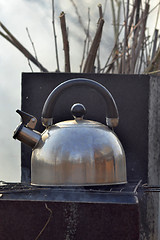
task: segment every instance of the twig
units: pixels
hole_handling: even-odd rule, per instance
[[[28,64],[32,72],[33,72],[32,65],[31,67],[30,60],[28,58]]]
[[[0,35],[3,37],[12,44],[13,44],[12,40],[5,34],[4,33],[0,31]],[[15,45],[15,47],[16,47],[16,46]]]
[[[106,68],[111,65],[109,63],[109,62],[112,56],[112,61],[110,62],[114,62],[115,56],[115,54],[116,56],[118,52],[116,51],[115,50],[115,49],[117,45],[117,41],[119,40],[117,40],[116,40],[111,52],[105,64],[105,65],[102,70],[102,73],[104,73]],[[117,39],[119,39],[118,38],[121,33],[123,29],[124,25],[122,25],[120,30],[117,36]],[[109,72],[107,68],[106,73],[108,73]]]
[[[63,11],[60,15],[60,21],[62,34],[63,42],[64,51],[65,59],[65,72],[70,72],[70,61],[69,50],[69,46],[68,37],[65,18],[65,14]]]
[[[90,31],[90,24],[91,20],[90,15],[90,8],[88,8],[88,20],[87,33],[86,38],[87,36],[86,41],[87,41],[87,45],[86,52],[88,56],[90,43],[91,42]]]
[[[128,32],[127,27],[128,23],[129,9],[129,0],[127,0],[127,10],[125,20],[125,24],[124,39],[124,45],[123,50],[122,65],[122,72],[124,75],[125,71],[125,62],[126,52],[126,48],[128,44],[128,38],[127,34]]]
[[[41,65],[43,64],[40,64],[30,52],[15,38],[4,25],[0,22],[0,27],[1,25],[2,29],[8,34],[6,35],[1,32],[0,31],[0,35],[1,35],[20,51],[24,54],[25,57],[31,61],[39,68],[44,72],[48,72],[48,70]]]
[[[99,19],[103,18],[102,7],[102,5],[100,4],[98,4],[99,14]]]
[[[155,5],[156,6],[152,8],[149,12],[149,14],[153,11],[159,6],[160,6],[160,0],[159,3]]]
[[[148,58],[151,58],[152,47],[153,41],[153,37],[152,35],[152,40],[147,44],[146,45],[148,49]],[[150,38],[149,34],[149,30],[147,28],[147,35],[149,36],[148,39]],[[147,65],[148,65],[148,64],[147,63]]]
[[[75,9],[75,11],[78,17],[79,21],[80,24],[85,33],[86,34],[87,34],[87,30],[84,25],[81,17],[79,13],[78,8],[74,1],[75,0],[70,0],[73,5]],[[90,39],[90,36],[89,37]]]
[[[112,50],[110,57],[112,56],[112,62],[114,67],[115,60],[115,58],[117,62],[118,60],[118,59],[122,57],[122,53],[120,56],[119,52],[119,48],[118,50],[117,44],[116,42]],[[117,70],[121,72],[122,70],[122,58],[120,62],[121,63],[117,66]],[[124,26],[125,25],[123,25],[120,30],[117,37],[117,42],[118,40],[118,38]],[[106,74],[107,73],[112,69],[109,69],[110,67],[106,70]],[[109,60],[109,58],[106,63],[105,67],[107,67]],[[117,50],[114,49],[116,49],[117,47]]]
[[[83,50],[81,63],[80,66],[80,74],[82,71],[83,64],[85,57],[86,45],[86,41],[87,41],[85,38],[84,43]]]
[[[136,62],[140,53],[141,48],[144,41],[145,36],[146,24],[149,13],[149,4],[146,3],[145,8],[145,9],[142,13],[141,17],[138,23],[134,26],[134,31],[136,28],[136,32],[135,30],[134,33],[132,45],[132,49],[130,69],[130,73],[134,73]],[[139,33],[139,38],[138,36]]]
[[[135,25],[137,25],[139,21],[140,9],[141,0],[138,0],[136,8],[136,12]],[[137,29],[135,27],[135,33]]]
[[[82,58],[80,66],[80,72],[82,72],[82,69],[85,57],[86,51],[88,55],[88,48],[89,40],[89,36],[90,22],[90,8],[88,8],[88,24],[86,37],[84,41],[84,45],[83,50]],[[87,43],[88,40],[88,45]],[[87,52],[86,50],[87,48]]]
[[[100,72],[101,67],[100,60],[100,44],[97,51],[97,72]],[[102,6],[101,4],[98,4],[99,14],[99,16],[98,25],[99,23],[103,17]]]
[[[118,9],[117,14],[117,18],[116,18],[114,0],[111,0],[112,15],[113,21],[114,35],[114,39],[115,43],[113,51],[113,59],[115,59],[115,54],[116,56],[118,51],[119,37],[119,31],[120,13],[121,5],[121,1],[117,0],[119,1],[116,1]],[[119,63],[120,62],[116,61],[117,65],[117,69],[119,64]],[[114,68],[114,63],[113,66]],[[108,73],[108,70],[107,71]]]
[[[27,33],[29,38],[32,45],[35,56],[36,60],[38,61],[37,53],[36,52],[35,47],[30,35],[28,28],[26,28]]]
[[[152,43],[150,42],[149,41],[149,37],[150,39],[149,33],[148,31],[148,37],[146,37],[144,43],[144,47],[143,47],[145,51],[144,54],[145,52],[144,57],[145,57],[144,66],[144,70],[148,65],[148,64],[151,60],[150,56],[151,54],[151,49],[152,45],[151,47]]]
[[[153,45],[152,56],[151,58],[152,60],[154,56],[156,51],[157,46],[158,34],[158,29],[155,29],[154,34],[154,38]]]
[[[122,1],[123,7],[123,17],[125,20],[125,5],[124,0]]]
[[[28,28],[26,28],[27,33],[30,41],[32,45],[35,56],[35,58],[37,61],[38,63],[38,59],[37,55],[34,44],[31,38]],[[29,65],[30,67],[33,72],[33,70],[31,66],[30,62],[28,59]],[[40,69],[40,66],[39,67]]]
[[[160,73],[160,70],[156,70],[156,71],[146,73],[149,74],[153,74]]]
[[[112,13],[113,21],[114,35],[115,39],[117,39],[117,35],[116,24],[116,17],[115,12],[114,1],[112,0],[111,1]]]
[[[144,71],[144,73],[148,74],[149,73],[153,71],[154,70],[154,66],[157,61],[160,57],[160,48],[159,48],[153,59],[151,61],[148,66]]]
[[[140,61],[139,66],[137,72],[139,75],[141,70],[144,54],[144,47],[142,47],[140,59],[139,63]]]
[[[138,44],[135,50],[135,61],[134,66],[136,62],[137,57],[138,58],[140,50],[142,46],[144,40],[146,27],[146,24],[149,11],[149,4],[146,3],[145,9],[143,13],[142,14],[142,18],[144,19],[142,23],[141,34],[140,32],[139,40]]]
[[[56,59],[57,67],[57,71],[60,72],[59,63],[58,51],[57,42],[57,38],[55,24],[54,9],[54,0],[52,0],[52,23],[53,29],[54,39],[55,45]]]
[[[103,15],[104,17],[105,13],[107,4],[107,0],[105,0],[104,4],[104,8]]]
[[[47,203],[45,203],[45,207],[50,213],[50,214],[47,221],[46,222],[44,226],[40,232],[35,239],[36,240],[40,239],[39,238],[42,234],[46,228],[50,221],[53,213],[51,209],[47,206]]]
[[[140,29],[140,24],[142,20],[143,22],[142,18],[141,20],[139,20],[140,8],[141,0],[137,0],[139,1],[135,1],[135,3],[133,7],[133,9],[135,5],[136,7],[136,11],[135,22],[134,27],[130,29],[130,33],[129,33],[131,37],[132,32],[133,34],[132,44],[130,58],[129,69],[129,73],[134,73],[135,63],[135,51],[137,44],[137,40]],[[129,35],[128,36],[129,38]]]
[[[156,30],[157,26],[158,20],[159,19],[160,9],[160,0],[159,2],[159,7],[156,19],[155,28]]]
[[[135,34],[133,36],[132,44],[130,58],[130,73],[134,73],[135,61],[135,49],[137,44],[137,40],[139,31],[139,27],[137,27]]]
[[[100,43],[102,32],[104,21],[104,19],[101,19],[98,26],[96,33],[91,46],[88,56],[86,60],[83,72],[86,73],[92,72],[94,67],[94,64],[98,48]]]
[[[136,23],[138,24],[135,24],[133,28],[132,29],[132,30],[130,34],[138,28],[146,18],[146,17],[145,13],[144,16],[140,17],[142,18]],[[149,11],[147,17],[148,17],[150,13],[154,11],[160,4],[160,1],[156,6]]]
[[[97,53],[97,73],[99,73],[101,69],[101,65],[100,56],[100,48],[98,48]]]
[[[112,68],[113,70],[114,64],[118,59],[119,58],[123,56],[121,54],[119,57],[118,52],[114,52],[114,57],[113,55],[112,61],[109,65],[108,69],[107,69],[106,73],[109,73]],[[107,67],[107,66],[106,65],[106,67]]]
[[[136,9],[137,5],[137,2],[140,0],[135,0],[133,6],[132,11],[130,15],[130,19],[128,27],[127,36],[129,39],[130,32],[133,25],[133,21]]]

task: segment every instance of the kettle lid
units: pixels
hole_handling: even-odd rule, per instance
[[[105,127],[105,128],[108,126],[103,125],[103,124],[96,121],[91,120],[87,120],[83,119],[84,116],[86,112],[86,109],[83,104],[79,103],[75,103],[71,108],[71,112],[74,119],[75,120],[69,120],[60,122],[55,125],[61,128],[66,127],[80,128],[83,127],[102,127],[100,128]]]

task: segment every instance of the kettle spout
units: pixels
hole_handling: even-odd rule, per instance
[[[16,129],[14,132],[13,138],[16,139],[17,139],[27,145],[33,148],[35,147],[41,138],[41,134],[39,132],[32,130],[27,127],[26,127],[22,124],[20,124]]]
[[[37,119],[31,115],[28,114],[22,111],[18,110],[16,112],[21,115],[22,121],[18,126],[14,132],[13,138],[18,140],[31,147],[32,148],[34,148],[40,140],[41,138],[41,134],[33,129],[34,129],[37,122]]]

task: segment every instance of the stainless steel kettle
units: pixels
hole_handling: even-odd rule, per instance
[[[22,116],[22,122],[15,131],[13,137],[32,147],[31,168],[31,183],[35,185],[46,186],[57,186],[96,185],[122,184],[127,182],[126,171],[126,160],[123,148],[118,138],[112,129],[118,125],[119,118],[117,108],[114,99],[108,90],[103,86],[95,81],[82,78],[77,78],[66,81],[55,88],[48,97],[44,105],[42,112],[42,123],[46,128],[42,134],[34,130],[37,120],[35,117],[19,110],[16,111]],[[74,104],[71,109],[74,120],[71,120],[58,123],[54,125],[52,115],[56,101],[61,94],[67,89],[73,86],[79,86],[83,85],[94,89],[100,93],[103,97],[107,106],[106,121],[106,125],[90,120],[84,120],[83,117],[86,111],[84,106],[79,103]]]

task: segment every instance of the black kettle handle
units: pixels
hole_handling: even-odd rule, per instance
[[[94,89],[100,93],[103,97],[105,101],[107,106],[106,119],[106,124],[111,127],[114,127],[118,125],[119,117],[117,107],[115,102],[111,94],[104,86],[100,84],[95,81],[88,79],[82,78],[78,78],[76,79],[72,79],[64,82],[56,87],[50,94],[46,100],[43,107],[42,114],[42,124],[47,127],[53,124],[53,120],[52,115],[54,107],[58,98],[64,90],[65,90],[73,86],[79,86],[81,85],[93,88]]]

